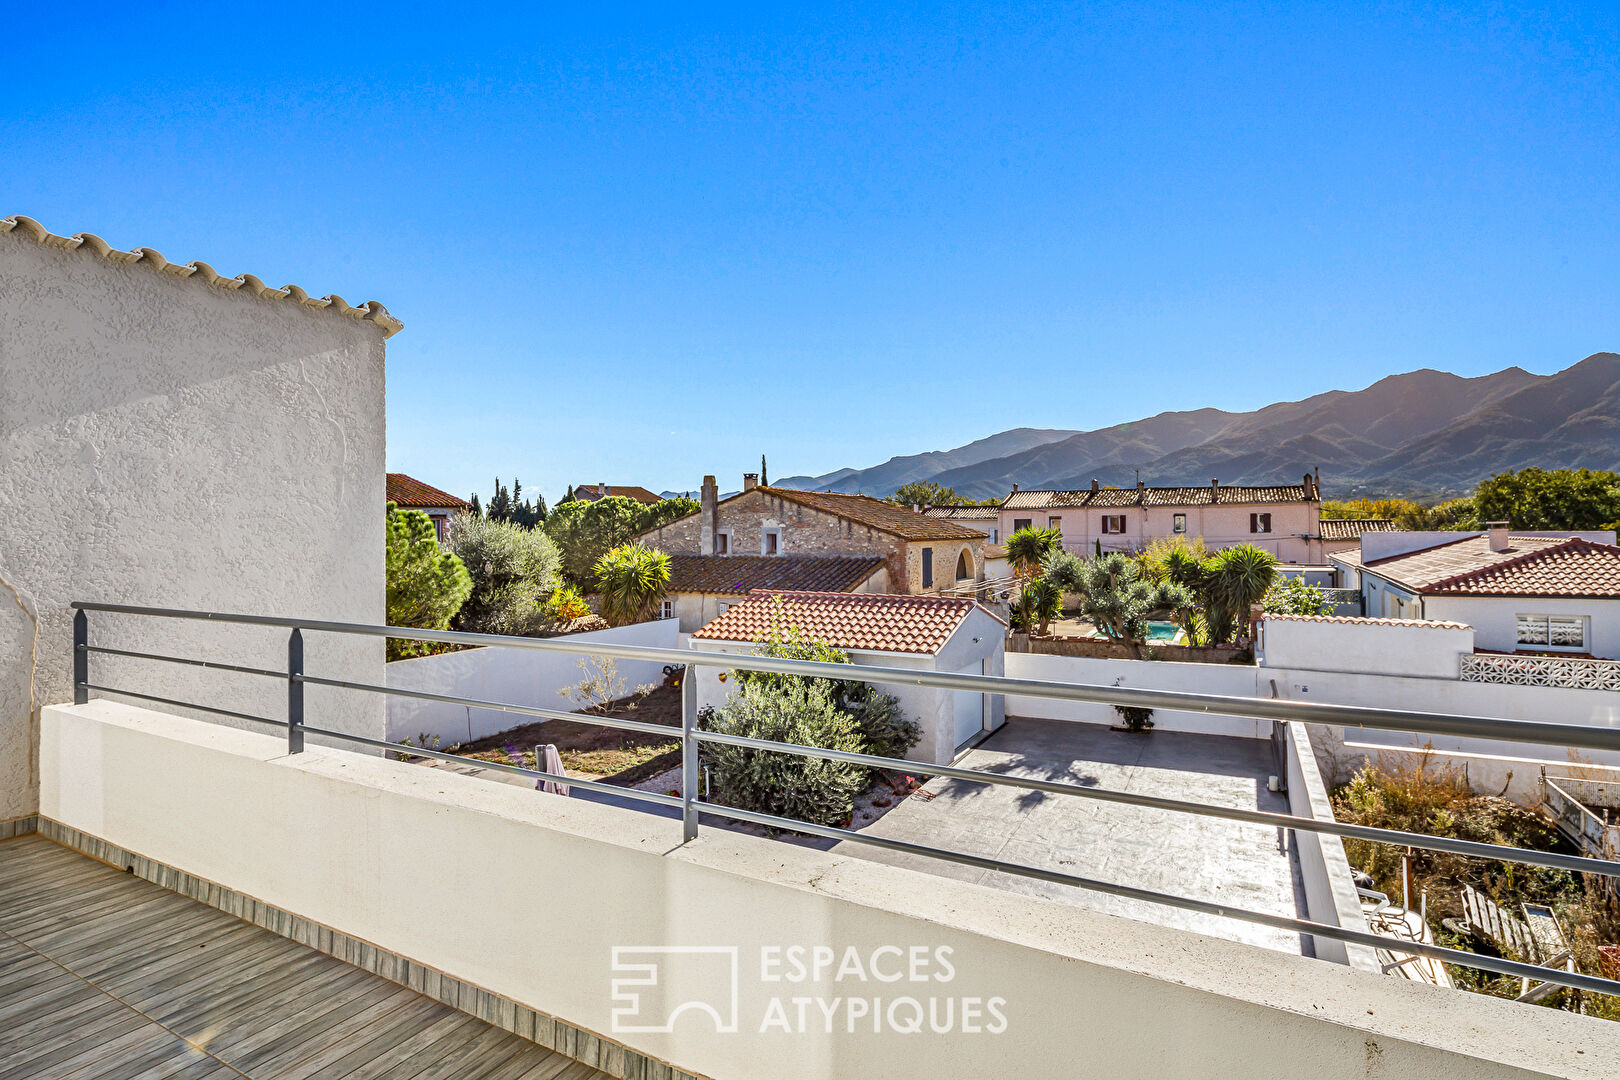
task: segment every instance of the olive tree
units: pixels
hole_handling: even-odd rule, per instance
[[[457,617],[457,628],[472,632],[520,635],[530,634],[550,619],[547,604],[558,583],[558,552],[546,533],[507,521],[464,515],[458,518],[453,533],[453,547],[472,577],[473,591]]]
[[[1059,550],[1049,554],[1043,564],[1043,579],[1081,598],[1081,612],[1104,636],[1125,646],[1133,658],[1142,659],[1142,645],[1147,636],[1149,620],[1155,613],[1176,611],[1192,606],[1192,593],[1184,586],[1166,581],[1156,581],[1146,575],[1138,561],[1122,553],[1112,553],[1086,560]]]

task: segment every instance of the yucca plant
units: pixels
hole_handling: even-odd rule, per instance
[[[1261,603],[1276,578],[1277,558],[1249,543],[1222,549],[1205,561],[1202,568],[1205,578],[1204,590],[1207,600],[1211,624],[1227,626],[1242,640],[1250,635],[1249,614],[1251,606]]]
[[[594,571],[601,600],[601,614],[613,627],[651,620],[667,590],[670,578],[670,558],[666,553],[637,544],[625,544],[611,549],[596,562]]]
[[[1007,558],[1021,577],[1028,579],[1036,575],[1044,557],[1051,551],[1061,550],[1059,530],[1027,527],[1011,534],[1006,540]]]
[[[1014,618],[1026,632],[1033,631],[1043,635],[1047,632],[1050,620],[1060,615],[1063,589],[1049,579],[1042,577],[1027,582],[1013,606]]]

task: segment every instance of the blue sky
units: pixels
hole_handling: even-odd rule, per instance
[[[570,483],[606,481],[684,490],[712,471],[727,482],[768,452],[773,476],[819,472],[957,444],[1012,426],[1091,428],[1180,407],[1249,408],[1427,366],[1474,375],[1513,365],[1547,373],[1620,343],[1620,6],[1464,10],[1395,5],[772,7],[445,6],[382,10],[148,3],[105,6],[8,5],[7,61],[0,73],[0,210],[234,272],[386,304],[407,326],[388,346],[388,466],[462,494],[514,474],[552,500]]]

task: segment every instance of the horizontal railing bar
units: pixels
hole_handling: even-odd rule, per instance
[[[470,758],[446,752],[375,739],[350,733],[305,725],[304,730],[308,734],[352,742],[415,757],[426,757],[568,785],[679,809],[682,805],[681,799],[650,792],[503,763]]]
[[[402,697],[434,701],[534,717],[550,720],[560,720],[628,730],[678,740],[681,734],[680,729],[667,725],[605,717],[582,713],[505,703],[438,693],[305,675],[296,676],[295,681],[318,685],[373,692]]]
[[[158,661],[274,678],[287,679],[287,672],[211,661],[118,649],[109,647],[87,645],[78,647],[87,652]]]
[[[1620,727],[1604,727],[1448,714],[1425,713],[1318,702],[1200,694],[1188,692],[1049,682],[981,674],[970,675],[897,668],[858,666],[750,655],[470,633],[303,619],[166,609],[76,601],[69,606],[83,610],[205,621],[227,622],[477,646],[505,647],[706,667],[722,667],[819,678],[990,693],[1314,723],[1423,734],[1468,736],[1581,749],[1620,750]]]
[[[136,698],[143,700],[235,718],[284,728],[288,726],[286,721],[274,719],[142,693],[99,685],[86,683],[84,689]]]
[[[1620,862],[1448,838],[1410,832],[1305,818],[1285,813],[1220,806],[945,765],[936,765],[839,750],[782,743],[701,730],[693,734],[698,741],[818,759],[829,759],[868,767],[954,778],[960,780],[1225,819],[1261,825],[1335,835],[1401,846],[1419,847],[1473,857],[1620,877]]]
[[[1007,861],[826,826],[700,801],[699,812],[830,839],[859,843],[901,853],[917,855],[1156,904],[1218,916],[1317,937],[1364,945],[1390,952],[1412,954],[1511,976],[1523,977],[1608,995],[1620,995],[1620,981],[1477,954],[1422,942],[1400,940],[1295,917],[1273,915]]]

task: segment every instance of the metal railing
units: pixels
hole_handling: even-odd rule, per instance
[[[697,684],[690,669],[712,667],[818,678],[1185,711],[1436,735],[1469,736],[1570,748],[1620,750],[1620,729],[1330,704],[1053,682],[1003,676],[955,674],[913,669],[859,666],[763,656],[419,629],[319,620],[74,601],[74,703],[85,704],[92,690],[285,729],[290,754],[304,751],[306,734],[416,757],[467,762],[457,754],[310,725],[305,712],[304,687],[313,685],[423,700],[668,736],[664,725],[311,675],[304,670],[305,631],[476,646],[500,647],[681,665],[682,722],[680,732],[683,781],[677,797],[480,759],[477,766],[680,810],[685,842],[697,839],[702,815],[881,848],[1279,929],[1308,937],[1390,950],[1390,937],[1308,919],[1260,912],[979,855],[735,808],[698,798],[700,745],[726,745],[1186,814],[1620,878],[1620,861],[1562,854],[1305,817],[1274,811],[1218,806],[1136,793],[744,737],[702,729],[698,723]],[[277,670],[91,645],[88,623],[90,612],[288,629],[288,667]],[[90,680],[89,659],[94,654],[147,659],[286,681],[287,719],[275,719],[98,684]],[[1611,995],[1620,995],[1620,981],[1419,942],[1400,942],[1398,951],[1477,969]]]

